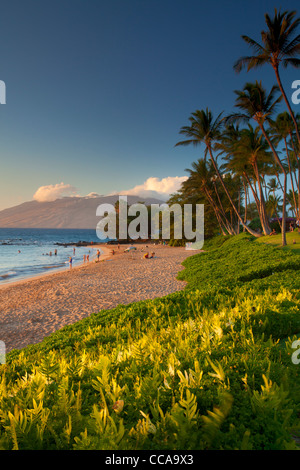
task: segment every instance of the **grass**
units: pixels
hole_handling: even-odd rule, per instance
[[[0,367],[0,449],[152,449],[259,449],[296,449],[300,426],[300,396],[299,366],[291,361],[294,352],[293,343],[300,335],[300,282],[299,278],[300,258],[295,252],[256,242],[246,234],[235,237],[219,237],[205,243],[205,252],[186,259],[178,277],[189,282],[184,290],[159,299],[139,302],[94,314],[49,336],[42,343],[9,353],[6,364]]]
[[[300,254],[300,234],[296,228],[293,232],[288,232],[286,233],[286,237],[287,245],[284,247],[280,246],[282,245],[282,240],[281,233],[275,235],[269,236],[265,236],[261,237],[256,240],[259,243],[265,243],[280,247],[284,250],[288,249],[293,251],[297,254]]]

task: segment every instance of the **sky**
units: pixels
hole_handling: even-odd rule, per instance
[[[242,89],[247,81],[261,80],[268,90],[276,81],[271,67],[266,66],[253,72],[236,74],[232,66],[238,58],[251,52],[240,36],[246,34],[260,42],[260,31],[265,27],[264,14],[282,6],[271,0],[233,1],[165,0],[0,0],[0,79],[6,84],[6,104],[0,104],[0,210],[34,199],[41,200],[65,195],[84,196],[93,193],[102,194],[151,191],[161,193],[173,192],[188,174],[185,170],[203,154],[201,149],[174,146],[182,137],[179,133],[181,127],[187,125],[189,116],[197,109],[210,108],[215,116],[221,112],[228,113],[234,111],[235,89]],[[282,72],[283,84],[290,98],[292,94],[291,83],[300,79],[300,71],[292,68]],[[297,10],[299,2],[286,0],[282,4],[283,10]],[[293,105],[294,112],[300,112],[300,105]]]

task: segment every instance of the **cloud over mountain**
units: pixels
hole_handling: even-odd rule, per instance
[[[130,189],[111,193],[111,195],[126,195],[137,196],[143,198],[157,198],[164,201],[168,200],[170,194],[177,192],[180,188],[182,184],[188,177],[182,176],[177,176],[173,177],[169,176],[161,179],[154,177],[149,177],[143,184],[137,185]],[[82,197],[78,193],[77,188],[71,185],[60,182],[62,183],[48,185],[39,187],[33,196],[33,199],[38,202],[51,202],[66,197]],[[87,198],[96,198],[101,197],[97,192],[92,192],[83,197]]]
[[[135,187],[129,190],[120,191],[118,194],[125,195],[135,195],[143,197],[156,197],[165,200],[169,198],[170,194],[174,193],[179,190],[182,184],[188,177],[182,176],[177,176],[175,177],[167,177],[160,179],[156,177],[149,177],[143,184],[135,186]]]
[[[69,184],[64,184],[63,182],[53,185],[42,186],[38,188],[38,189],[33,196],[33,199],[39,202],[50,202],[65,196],[78,196],[76,188]]]

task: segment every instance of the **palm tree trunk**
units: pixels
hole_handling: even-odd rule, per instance
[[[264,235],[268,235],[271,231],[268,222],[266,227],[266,216],[264,219],[261,204],[261,202],[257,194],[257,189],[252,186],[248,176],[249,175],[245,174],[250,188],[254,197],[259,217]],[[264,207],[264,212],[265,210],[265,205]]]
[[[284,189],[280,180],[279,173],[275,170],[274,170],[278,183],[283,193]]]
[[[287,180],[286,172],[285,170],[269,137],[266,132],[264,127],[262,123],[258,121],[260,128],[272,151],[273,155],[275,161],[279,166],[284,175],[284,185],[283,198],[282,219],[282,246],[286,246],[287,245],[286,238],[286,196],[287,184],[286,186]]]
[[[297,122],[294,114],[291,107],[288,99],[284,90],[281,80],[279,72],[278,66],[273,66],[275,73],[277,81],[279,87],[285,102],[289,111],[289,112],[294,124],[297,137],[299,145],[300,147],[300,136]]]
[[[231,235],[234,235],[234,233],[230,226],[230,225],[225,215],[225,223],[220,213],[220,210],[210,194],[208,189],[204,187],[204,191],[209,202],[215,213],[220,229],[223,235],[227,235],[225,231]]]
[[[275,206],[274,213],[275,211],[275,216],[279,225],[281,232],[282,230],[282,226],[279,219],[276,208]],[[274,201],[276,201],[275,190],[273,190],[273,195]]]
[[[298,159],[298,209],[299,217],[298,219],[300,223],[300,162]]]
[[[245,198],[245,204],[244,221],[245,225],[247,221],[247,207],[248,201],[247,194],[247,190],[245,180],[242,176],[242,178],[243,183]],[[243,226],[243,230],[245,233],[245,229]]]
[[[238,211],[240,214],[241,202],[241,192],[239,187],[238,202]],[[240,225],[238,219],[237,221],[237,234],[239,234],[240,230]]]
[[[220,211],[222,215],[225,220],[225,224],[227,228],[228,232],[230,229],[230,234],[235,234],[234,228],[233,227],[228,220],[226,216],[225,210],[220,198],[218,190],[214,181],[213,184],[215,192],[216,193],[220,208]],[[228,228],[229,226],[229,230]]]
[[[297,181],[296,172],[294,169],[295,180],[297,185],[298,193],[298,218],[300,221],[300,160],[295,147],[293,139],[292,133],[290,133],[291,144],[298,164],[298,184]]]
[[[289,169],[289,171],[291,183],[293,197],[295,209],[296,212],[297,210],[297,206],[295,194],[294,185],[293,177],[292,172],[290,160],[289,153],[288,149],[287,144],[286,138],[284,138],[285,146],[287,157]]]
[[[207,146],[211,160],[217,175],[229,200],[241,224],[250,234],[256,237],[260,237],[260,234],[251,229],[245,224],[240,215],[229,193],[221,175],[220,174],[219,170],[215,161],[212,152],[211,147],[208,143]]]
[[[256,177],[260,196],[259,204],[260,210],[259,212],[260,216],[261,223],[264,234],[264,235],[268,235],[272,232],[271,231],[268,220],[266,214],[265,201],[261,182],[256,159],[253,160],[253,165],[254,173]]]

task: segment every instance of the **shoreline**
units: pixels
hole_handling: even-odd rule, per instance
[[[192,252],[182,247],[173,247],[157,245],[139,246],[131,252],[123,252],[129,245],[121,245],[119,249],[112,246],[105,245],[99,262],[94,260],[69,269],[53,273],[46,273],[37,277],[19,281],[1,286],[0,291],[0,340],[4,341],[6,348],[6,352],[38,343],[56,331],[102,310],[108,310],[118,306],[164,296],[183,289],[187,283],[176,279],[178,272],[183,269],[182,262],[188,257],[202,251],[198,250]],[[155,257],[151,259],[143,259],[145,251],[155,251]],[[116,250],[115,255],[111,254],[112,249]]]
[[[0,290],[9,287],[17,285],[35,280],[60,273],[69,271],[70,267],[66,265],[65,267],[60,267],[54,268],[48,272],[44,272],[15,280],[0,283]],[[90,248],[94,250],[100,248],[104,252],[101,254],[102,260],[109,256],[108,252],[109,248],[105,246],[103,248],[102,244],[96,245],[95,244],[86,246],[86,248]],[[88,263],[81,261],[71,267],[72,270],[80,268]],[[95,262],[95,257],[90,258],[90,263]],[[101,262],[101,257],[100,260]]]

